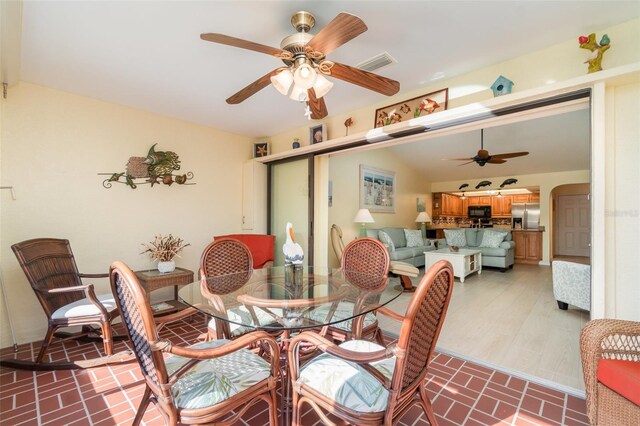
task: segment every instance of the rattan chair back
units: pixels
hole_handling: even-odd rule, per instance
[[[200,262],[200,271],[202,276],[207,277],[217,276],[253,270],[253,261],[251,253],[248,247],[240,241],[229,238],[219,238],[208,245],[203,251]]]
[[[152,311],[146,297],[146,293],[139,283],[135,275],[128,266],[118,261],[113,263],[110,269],[110,277],[111,287],[118,307],[120,311],[123,323],[132,344],[134,353],[139,364],[144,378],[154,395],[170,398],[170,394],[167,386],[168,376],[162,353],[151,349],[150,342],[158,339]]]
[[[433,265],[425,274],[421,280],[409,304],[402,324],[397,346],[400,351],[404,351],[405,356],[398,359],[394,375],[392,388],[400,390],[400,395],[412,392],[419,386],[423,385],[427,372],[427,367],[431,359],[448,307],[453,289],[454,278],[452,266],[448,261],[440,261]]]
[[[16,243],[11,247],[17,258],[19,263],[45,312],[48,318],[58,309],[68,304],[84,298],[84,293],[78,292],[44,293],[37,290],[52,290],[57,288],[78,286],[82,285],[79,272],[68,239],[38,238]]]
[[[388,272],[390,261],[389,253],[385,247],[380,241],[370,238],[358,238],[347,245],[343,252],[341,262],[341,267],[345,272],[346,278],[353,284],[363,289],[374,291],[382,289],[387,285]]]

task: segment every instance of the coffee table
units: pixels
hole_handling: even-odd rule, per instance
[[[460,249],[456,252],[452,251],[447,247],[439,250],[424,252],[425,256],[425,270],[427,269],[440,260],[447,260],[452,264],[454,272],[454,276],[459,278],[463,284],[465,277],[475,272],[481,275],[482,267],[482,256],[481,251],[472,249]]]

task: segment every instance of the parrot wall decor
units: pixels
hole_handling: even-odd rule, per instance
[[[588,74],[602,70],[601,61],[602,63],[603,55],[611,46],[609,37],[605,33],[598,44],[596,41],[596,37],[595,33],[591,33],[588,37],[583,35],[579,37],[580,48],[589,49],[592,53],[587,61],[584,62],[588,64]]]
[[[142,184],[148,184],[152,187],[156,184],[172,185],[174,182],[180,185],[192,185],[196,183],[186,182],[194,178],[193,172],[189,172],[181,174],[176,172],[180,169],[180,161],[178,155],[172,151],[156,151],[156,143],[149,149],[146,157],[130,157],[126,166],[126,171],[118,173],[98,173],[98,175],[110,176],[103,181],[103,187],[107,188],[111,188],[113,183],[121,183],[126,185],[133,189]]]

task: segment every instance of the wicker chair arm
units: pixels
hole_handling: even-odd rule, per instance
[[[599,360],[603,358],[632,360],[640,362],[640,322],[610,319],[598,319],[591,321],[585,325],[580,334],[580,349],[587,400],[587,415],[593,423],[597,417],[597,372]],[[619,336],[628,336],[622,345],[619,341]]]
[[[86,291],[91,285],[91,287],[94,285],[90,284],[86,284],[88,285],[74,286],[70,287],[48,288],[37,288],[37,292],[38,291],[42,293],[50,293],[48,294],[61,293],[68,292],[81,291],[86,293]]]
[[[279,371],[279,348],[275,338],[264,331],[253,331],[218,347],[205,349],[195,349],[182,346],[174,346],[166,340],[155,341],[151,343],[152,350],[158,350],[187,358],[190,358],[197,361],[221,357],[229,354],[243,348],[248,348],[258,342],[263,343],[265,347],[269,349],[270,355],[270,362],[272,370],[272,375],[276,378]]]
[[[402,322],[405,318],[405,317],[383,306],[377,309],[377,312],[398,321]]]
[[[198,313],[199,311],[195,308],[190,306],[186,308],[174,313],[157,317],[158,316],[154,316],[153,320],[156,325],[162,325],[180,320]]]
[[[93,274],[88,274],[80,273],[77,275],[81,278],[105,278],[109,277],[109,274],[107,273]]]

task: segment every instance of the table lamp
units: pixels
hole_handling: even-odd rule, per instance
[[[374,219],[368,209],[359,209],[354,218],[354,222],[361,224],[360,237],[366,237],[366,223],[374,223]]]
[[[431,222],[431,218],[429,216],[426,212],[419,212],[414,222],[421,223],[421,228],[422,238],[426,238],[426,227],[425,223],[427,222]]]

